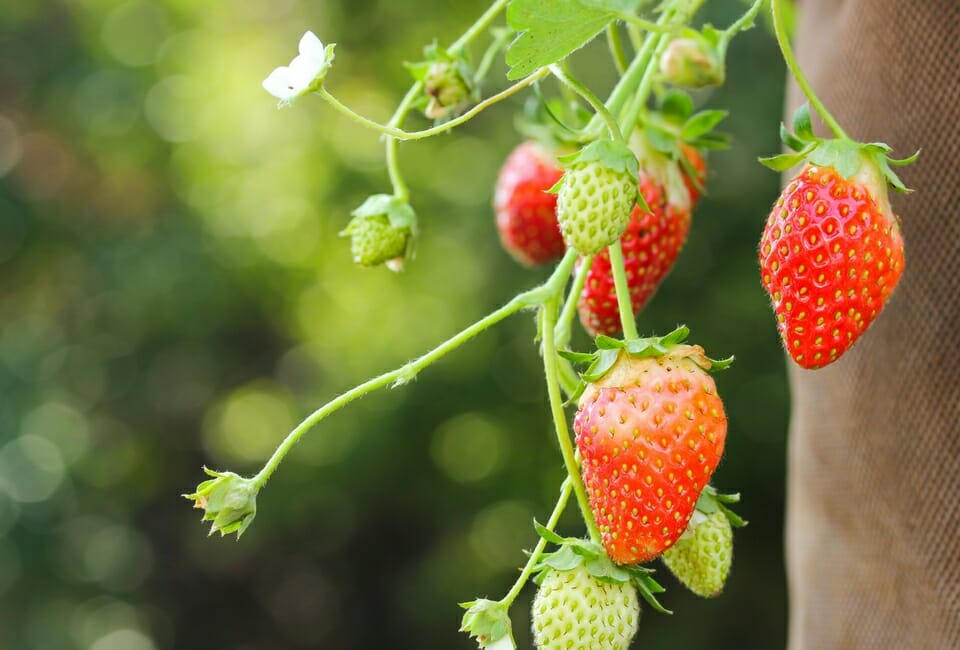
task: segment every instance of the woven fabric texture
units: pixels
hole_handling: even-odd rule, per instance
[[[822,370],[806,371],[790,365],[793,400],[788,469],[787,559],[791,604],[789,650],[960,650],[960,207],[960,0],[801,0],[796,43],[799,61],[821,99],[855,140],[888,142],[902,158],[922,147],[920,162],[902,171],[901,177],[916,193],[891,196],[906,242],[906,271],[892,299],[864,337],[842,359]],[[788,110],[796,107],[802,98],[795,87],[789,91]]]

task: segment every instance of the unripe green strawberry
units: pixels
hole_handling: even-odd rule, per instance
[[[416,228],[416,215],[406,201],[389,195],[375,195],[370,197],[353,212],[354,217],[340,235],[351,238],[351,252],[354,262],[362,266],[371,267],[385,264],[392,270],[397,271],[402,269],[404,260],[409,253]]]
[[[673,547],[664,552],[662,559],[678,580],[694,593],[703,597],[712,597],[718,595],[722,590],[732,564],[733,550],[733,534],[730,522],[724,512],[718,510],[708,515],[696,511],[687,529]]]
[[[630,582],[618,583],[602,582],[591,576],[585,565],[581,564],[569,570],[552,570],[543,578],[535,598],[532,611],[532,623],[535,646],[541,650],[627,650],[637,630],[640,614],[640,606],[636,590]]]
[[[586,256],[597,253],[618,240],[626,228],[637,197],[638,162],[631,151],[624,144],[603,140],[594,142],[572,156],[560,159],[568,165],[558,191],[557,217],[566,244]]]

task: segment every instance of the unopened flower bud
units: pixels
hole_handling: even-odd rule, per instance
[[[675,39],[667,47],[660,60],[660,71],[666,81],[680,87],[695,89],[723,84],[725,77],[725,67],[716,48],[700,35]]]
[[[459,112],[468,102],[473,92],[470,83],[456,62],[450,61],[437,61],[430,65],[424,77],[424,90],[430,99],[424,114],[431,119],[445,119]]]

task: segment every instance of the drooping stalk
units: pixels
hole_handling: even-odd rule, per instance
[[[772,0],[771,8],[775,34],[785,62],[799,86],[811,105],[835,136],[842,139],[849,139],[842,127],[816,95],[806,77],[797,62],[786,32],[782,14],[784,0]]]
[[[592,541],[600,543],[601,539],[599,531],[593,517],[585,487],[581,477],[575,451],[572,444],[564,410],[557,373],[557,353],[554,338],[554,333],[559,305],[559,297],[554,297],[545,301],[541,308],[541,334],[543,350],[544,367],[551,413],[554,421],[554,426],[564,463],[585,524]]]
[[[608,249],[615,286],[624,340],[630,340],[639,338],[634,315],[632,305],[622,252],[621,242],[617,239]]]
[[[252,479],[256,489],[260,489],[269,479],[280,463],[302,436],[323,419],[353,401],[375,390],[389,385],[406,383],[414,379],[419,372],[477,335],[515,313],[529,307],[540,305],[549,300],[557,300],[567,282],[577,255],[572,248],[560,262],[551,276],[545,283],[535,288],[519,294],[504,305],[445,341],[435,348],[418,358],[398,368],[371,379],[345,392],[313,412],[287,435],[257,475]]]

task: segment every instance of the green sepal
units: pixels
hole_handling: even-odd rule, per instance
[[[416,214],[407,201],[396,196],[384,194],[377,194],[369,197],[358,207],[351,212],[354,217],[367,218],[384,215],[388,217],[391,226],[398,229],[407,229],[415,232],[417,221]]]
[[[460,607],[467,610],[462,619],[460,631],[466,632],[472,637],[476,638],[480,648],[486,648],[509,637],[513,649],[517,647],[512,635],[512,628],[507,605],[503,602],[484,599],[459,603]]]
[[[195,508],[205,510],[201,521],[212,521],[210,535],[219,531],[222,536],[236,532],[238,540],[254,520],[256,513],[256,498],[259,488],[251,479],[240,476],[232,472],[218,472],[204,467],[203,471],[212,478],[199,484],[194,493],[181,495],[186,499],[195,501]]]
[[[639,163],[635,155],[624,142],[608,139],[597,139],[587,145],[580,150],[571,154],[559,157],[558,160],[569,166],[577,164],[593,163],[619,174],[628,174],[636,182],[639,175]]]
[[[613,366],[619,358],[621,350],[626,352],[631,357],[639,359],[663,356],[685,341],[689,334],[689,328],[682,325],[664,336],[633,339],[626,341],[603,335],[596,336],[595,343],[597,350],[592,353],[580,353],[564,350],[559,353],[570,362],[589,365],[585,371],[581,373],[581,378],[586,382],[595,382],[602,378]],[[715,360],[708,357],[699,357],[698,364],[709,372],[726,370],[734,362],[734,356],[725,359]]]
[[[632,581],[639,593],[650,606],[656,611],[663,614],[672,615],[673,611],[665,608],[656,598],[655,594],[665,592],[665,588],[661,585],[648,573],[634,573],[632,577]]]
[[[880,171],[886,182],[899,192],[910,192],[890,166],[907,166],[918,159],[919,151],[909,157],[902,159],[891,158],[892,147],[882,142],[862,143],[843,138],[826,139],[816,137],[813,131],[809,105],[804,103],[795,112],[792,122],[793,133],[782,123],[780,127],[780,136],[783,143],[795,152],[760,158],[758,162],[775,171],[783,172],[806,161],[821,167],[833,167],[843,178],[851,178],[859,173],[864,163],[873,165]]]
[[[708,484],[701,493],[696,505],[696,509],[705,515],[713,514],[718,511],[722,512],[733,527],[740,528],[747,526],[748,522],[726,506],[740,502],[740,493],[726,494],[720,493],[712,486]]]
[[[803,103],[795,112],[792,119],[792,128],[798,139],[807,142],[815,139],[811,121],[809,104]]]

